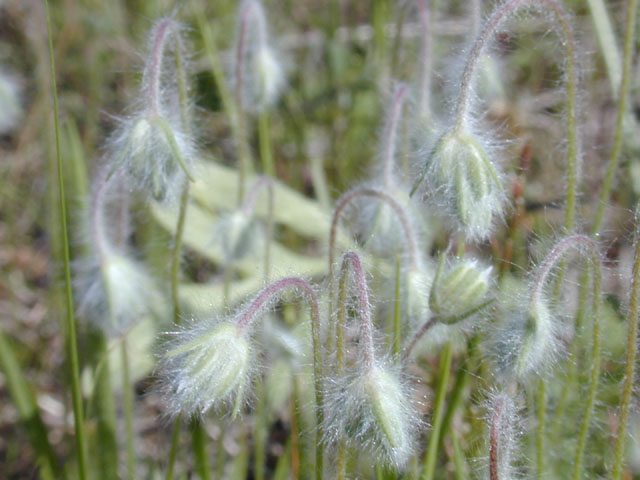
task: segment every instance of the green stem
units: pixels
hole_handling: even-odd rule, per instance
[[[185,181],[182,192],[180,202],[178,218],[172,251],[171,276],[171,293],[173,305],[173,320],[176,325],[180,322],[179,287],[179,279],[181,256],[181,252],[182,242],[186,220],[186,215],[189,198],[190,188],[189,182]]]
[[[537,404],[537,417],[536,440],[536,470],[537,478],[544,478],[545,463],[544,465],[545,459],[544,450],[545,446],[546,418],[546,404],[547,400],[546,391],[546,384],[543,378],[538,381]]]
[[[626,431],[634,382],[634,375],[636,358],[640,286],[640,240],[638,232],[636,230],[635,249],[635,254],[633,270],[633,278],[630,302],[627,318],[628,328],[627,339],[626,358],[624,376],[624,384],[621,403],[620,417],[618,421],[618,427],[615,445],[615,456],[614,465],[611,476],[612,480],[620,480],[622,474],[624,453],[626,442]],[[636,229],[638,229],[638,221],[640,210],[639,208],[636,212]],[[635,3],[633,0],[629,3]]]
[[[202,422],[198,419],[192,419],[190,426],[192,437],[193,454],[194,454],[196,469],[201,480],[209,480],[211,477],[211,472],[206,447],[206,434]]]
[[[632,56],[634,48],[635,29],[637,9],[637,0],[628,0],[627,5],[627,11],[625,31],[622,78],[619,91],[618,102],[618,109],[613,147],[609,159],[609,164],[599,199],[598,207],[592,229],[592,233],[598,233],[601,228],[604,215],[604,208],[608,204],[614,177],[618,167],[623,142],[624,124],[624,118],[626,113],[632,63]]]
[[[453,450],[453,459],[455,467],[455,474],[456,480],[468,480],[468,471],[465,459],[464,453],[459,443],[458,436],[456,432],[453,429],[451,438]]]
[[[436,464],[439,440],[443,421],[445,396],[450,374],[452,359],[452,345],[448,341],[444,346],[441,354],[439,378],[436,395],[436,402],[434,408],[432,419],[432,429],[423,463],[423,472],[421,478],[423,480],[433,480]]]
[[[260,112],[258,119],[258,126],[260,154],[262,162],[263,172],[270,177],[275,178],[275,168],[270,138],[269,115],[267,109]]]
[[[169,460],[167,468],[166,480],[173,480],[174,476],[175,461],[177,456],[178,447],[181,427],[181,417],[179,414],[174,423],[172,431],[170,451],[169,454]]]
[[[60,142],[59,112],[51,25],[51,21],[48,0],[44,0],[46,12],[51,74],[52,90],[54,110],[54,120],[56,144],[56,156],[59,196],[60,227],[62,236],[66,303],[66,314],[67,354],[70,368],[72,401],[75,421],[74,425],[79,479],[83,480],[87,479],[86,466],[86,447],[84,429],[84,420],[79,373],[79,365],[74,308],[73,302],[70,263],[70,251],[67,227],[67,218],[63,171]]]
[[[593,287],[593,333],[591,359],[592,359],[591,376],[589,387],[587,404],[583,417],[574,465],[573,480],[580,480],[582,472],[582,463],[589,429],[597,392],[600,373],[600,345],[601,341],[600,330],[600,309],[601,271],[599,262],[594,262]]]
[[[123,337],[121,344],[121,355],[123,375],[123,403],[125,416],[126,436],[127,468],[128,479],[133,480],[136,478],[135,471],[135,462],[136,456],[134,442],[134,421],[133,423],[134,411],[133,386],[131,382],[127,341],[127,337]]]
[[[398,254],[396,258],[395,279],[395,297],[393,315],[393,353],[396,358],[400,355],[402,342],[401,325],[401,275],[402,271],[401,258]]]
[[[343,274],[340,278],[337,303],[336,340],[336,377],[339,378],[344,375],[345,365],[345,330],[347,314],[347,306],[348,274]],[[347,456],[347,446],[345,440],[342,435],[338,442],[337,451],[338,449],[338,460],[336,474],[337,480],[343,480],[346,478]]]

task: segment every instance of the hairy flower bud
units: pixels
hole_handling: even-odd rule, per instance
[[[463,130],[455,129],[444,134],[438,141],[432,152],[424,175],[415,185],[414,190],[424,178],[429,182],[434,198],[440,208],[444,208],[455,218],[459,228],[469,239],[483,239],[489,236],[495,219],[503,214],[504,193],[498,173],[482,143],[471,134]]]
[[[396,467],[403,467],[413,452],[415,441],[415,431],[420,422],[412,404],[408,390],[395,370],[379,363],[370,367],[366,367],[355,375],[336,382],[336,390],[332,391],[328,399],[327,417],[325,421],[325,442],[332,443],[344,434],[350,444],[365,451],[374,450],[373,454],[382,456],[385,462]]]
[[[284,71],[278,58],[278,52],[269,44],[266,18],[263,6],[256,0],[246,0],[240,4],[238,30],[236,41],[236,50],[235,81],[238,98],[243,109],[251,112],[264,110],[276,102],[285,83]]]
[[[433,280],[432,274],[424,267],[412,269],[407,272],[406,279],[406,308],[406,313],[407,317],[412,324],[420,324],[426,320],[429,316],[430,311],[429,300],[429,293]]]
[[[241,209],[230,213],[224,216],[218,224],[217,229],[216,236],[220,239],[225,257],[227,261],[239,260],[254,251],[256,244],[259,239],[259,224],[252,218],[251,213]]]
[[[429,301],[431,310],[442,317],[440,321],[447,323],[447,319],[454,319],[480,305],[486,298],[490,284],[491,267],[482,267],[476,260],[458,262],[440,274],[433,286]]]
[[[195,324],[179,333],[176,341],[162,357],[162,368],[166,373],[165,392],[170,409],[173,414],[181,412],[191,415],[205,413],[212,405],[235,400],[234,414],[242,404],[245,386],[250,377],[251,359],[251,346],[245,331],[232,322],[224,321],[213,325],[209,323]]]
[[[542,295],[522,311],[506,312],[503,319],[496,324],[492,337],[490,350],[499,373],[509,377],[524,379],[531,373],[538,372],[554,357],[558,348],[553,318],[548,302]]]

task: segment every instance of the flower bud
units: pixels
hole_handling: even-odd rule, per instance
[[[242,402],[244,388],[250,376],[251,354],[250,343],[243,330],[231,322],[226,321],[213,325],[196,325],[178,334],[180,339],[163,355],[163,369],[166,373],[167,383],[165,388],[170,409],[176,414],[180,412],[188,414],[203,414],[213,405],[235,398],[234,414]]]
[[[222,218],[217,227],[217,235],[221,242],[224,254],[227,261],[231,262],[242,258],[254,251],[256,244],[259,239],[259,226],[254,220],[251,215],[241,208],[240,210],[229,213]]]
[[[406,279],[406,314],[412,324],[420,324],[426,320],[429,316],[430,309],[429,302],[429,293],[433,280],[431,273],[424,267],[410,270],[407,274]]]
[[[236,87],[240,93],[243,109],[252,112],[264,110],[276,102],[285,83],[284,73],[278,57],[278,53],[269,43],[266,18],[263,6],[256,0],[246,0],[240,4],[238,32],[236,42]]]
[[[477,261],[461,261],[440,274],[433,286],[430,297],[430,307],[433,312],[441,316],[440,321],[447,323],[450,318],[452,320],[480,305],[486,298],[490,284],[491,267],[481,267]]]
[[[402,467],[413,453],[416,427],[420,425],[419,416],[415,412],[407,389],[400,379],[399,373],[385,366],[378,364],[360,371],[355,376],[344,379],[347,383],[338,381],[336,390],[329,395],[325,431],[325,442],[332,443],[346,434],[347,441],[354,447],[360,448],[364,451],[371,451],[375,457],[382,456],[385,462],[396,467]]]
[[[498,372],[506,376],[524,380],[531,373],[539,372],[549,361],[553,359],[558,349],[553,317],[551,310],[545,297],[541,296],[529,304],[525,310],[520,312],[506,312],[503,320],[498,322],[493,333],[490,347]]]
[[[475,137],[463,131],[454,130],[443,135],[437,143],[430,159],[431,171],[427,175],[442,207],[447,208],[456,219],[460,229],[471,239],[483,239],[490,235],[495,218],[503,213],[504,194],[498,174],[485,149]]]
[[[125,254],[111,249],[100,257],[100,262],[96,263],[96,258],[91,258],[88,267],[79,266],[76,276],[76,283],[79,301],[78,313],[110,336],[114,336],[123,334],[144,317],[156,312],[160,299],[155,285],[144,266]]]
[[[19,90],[17,82],[11,77],[7,75],[0,70],[0,134],[6,134],[16,127],[19,119],[22,115],[22,107],[20,101]]]
[[[192,147],[189,139],[175,125],[160,116],[143,116],[124,123],[114,141],[116,160],[113,170],[123,165],[130,179],[140,190],[148,192],[155,199],[159,201],[170,200],[176,195],[181,180],[185,178],[185,174],[191,178],[187,163],[192,156]]]

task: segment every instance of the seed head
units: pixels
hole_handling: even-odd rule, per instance
[[[242,405],[245,390],[250,378],[252,356],[250,341],[245,330],[230,321],[214,322],[195,322],[176,334],[176,340],[171,344],[162,358],[160,369],[164,372],[165,384],[163,389],[171,415],[176,415],[180,412],[189,415],[201,415],[214,405],[234,402],[234,415]]]
[[[418,325],[423,323],[430,316],[429,295],[433,280],[433,276],[430,270],[426,266],[408,270],[406,277],[406,315],[412,325]]]
[[[216,236],[220,239],[225,257],[228,262],[235,261],[245,257],[256,249],[258,240],[260,239],[260,227],[250,213],[242,209],[229,213],[222,217],[216,229]]]

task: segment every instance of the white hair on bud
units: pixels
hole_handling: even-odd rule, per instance
[[[202,320],[192,319],[178,330],[167,334],[169,339],[163,347],[163,351],[157,369],[160,380],[159,390],[164,398],[168,416],[174,417],[181,413],[190,416],[202,415],[214,406],[219,410],[231,406],[235,415],[244,404],[251,380],[253,369],[253,347],[247,331],[238,327],[234,320],[209,318]]]
[[[323,427],[324,441],[326,445],[332,445],[344,437],[348,444],[362,452],[367,452],[375,458],[382,458],[384,462],[397,468],[403,468],[415,451],[416,434],[422,423],[413,403],[411,390],[399,366],[393,364],[387,360],[377,360],[373,366],[356,368],[352,373],[341,378],[328,379],[326,402],[326,415]]]

